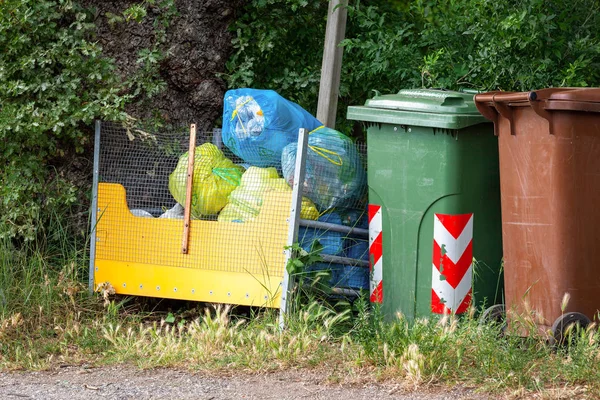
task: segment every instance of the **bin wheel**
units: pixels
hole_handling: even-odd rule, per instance
[[[552,336],[550,339],[551,344],[555,346],[564,346],[568,341],[572,341],[574,338],[573,334],[576,328],[585,329],[592,321],[584,314],[576,312],[570,312],[562,315],[556,319],[552,327]]]
[[[502,304],[497,304],[488,308],[483,312],[479,318],[479,324],[482,325],[490,323],[505,324],[505,306]]]

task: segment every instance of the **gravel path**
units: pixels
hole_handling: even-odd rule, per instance
[[[323,374],[312,372],[287,371],[263,375],[210,376],[170,369],[140,370],[131,366],[119,366],[88,369],[69,367],[43,372],[0,372],[0,400],[37,399],[51,400],[116,399],[188,399],[211,400],[240,399],[333,399],[354,400],[362,399],[375,400],[397,399],[408,400],[426,400],[464,399],[481,400],[490,398],[465,389],[455,389],[445,392],[428,391],[408,392],[395,385],[383,384],[353,385],[338,385],[324,382]]]

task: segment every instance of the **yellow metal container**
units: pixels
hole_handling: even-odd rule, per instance
[[[181,252],[183,220],[177,219],[136,217],[132,214],[127,205],[125,189],[122,185],[114,183],[99,183],[93,282],[94,288],[106,282],[110,283],[118,294],[145,296],[278,308],[281,300],[281,283],[283,279],[286,256],[284,250],[288,236],[289,207],[292,195],[292,191],[282,192],[276,191],[265,193],[263,206],[257,218],[245,223],[192,220],[190,226],[189,250],[187,255]]]

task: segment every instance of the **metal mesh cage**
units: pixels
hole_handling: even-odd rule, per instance
[[[281,150],[281,163],[258,167],[249,164],[221,143],[220,130],[198,133],[192,161],[188,156],[190,136],[188,128],[162,132],[144,132],[109,123],[97,125],[96,181],[95,188],[97,199],[91,267],[91,282],[94,288],[110,282],[116,293],[274,307],[279,307],[289,234],[297,143],[290,143]],[[302,198],[297,242],[309,252],[318,249],[324,261],[308,268],[331,271],[330,285],[339,293],[354,293],[369,286],[366,202],[366,146],[356,144],[336,131],[321,128],[309,133],[305,164],[305,178],[300,186]],[[260,147],[245,149],[244,155],[252,154],[253,161],[262,157]],[[184,216],[187,208],[191,219],[186,230]],[[188,171],[193,171],[189,187]]]

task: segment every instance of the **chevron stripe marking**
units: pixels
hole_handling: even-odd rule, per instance
[[[440,214],[434,214],[434,230],[432,275],[432,311],[438,313],[452,312],[457,314],[465,311],[471,302],[473,268],[472,263],[473,249],[472,245],[473,233],[473,214],[452,215]]]
[[[439,273],[443,275],[448,283],[455,289],[465,274],[472,264],[472,240],[468,245],[458,263],[454,263],[447,255],[448,254],[442,256],[440,245],[436,242],[433,243],[433,262],[439,271]]]
[[[368,210],[369,218],[369,245],[370,267],[371,276],[370,281],[370,295],[371,302],[380,303],[383,301],[383,285],[382,280],[383,276],[382,265],[383,267],[382,238],[382,213],[381,206],[372,204],[369,204]]]
[[[371,266],[371,287],[375,287],[378,283],[382,281],[382,259],[380,258],[375,264]]]
[[[382,303],[383,299],[383,290],[382,281],[380,281],[376,287],[372,290],[370,297],[370,301],[374,303]]]
[[[381,215],[381,206],[373,204],[369,204],[368,208],[368,212],[369,224],[379,213],[379,218]]]
[[[437,314],[451,314],[452,312],[440,299],[432,288],[432,311]],[[461,304],[457,309],[456,314],[460,314],[465,312],[469,307],[471,303],[472,297],[472,292],[469,292]]]
[[[446,255],[456,264],[464,253],[468,245],[471,243],[473,235],[473,214],[467,214],[469,218],[462,232],[457,233],[455,227],[460,225],[464,219],[464,215],[458,215],[460,222],[456,224],[449,223],[450,220],[448,215],[435,214],[434,219],[434,241],[437,242],[440,246],[444,245],[446,250]],[[449,224],[449,225],[445,225],[442,220]],[[450,226],[451,229],[446,229]]]
[[[459,307],[464,301],[467,295],[471,294],[472,267],[469,268],[456,288],[452,287],[439,272],[436,266],[432,264],[432,289],[439,299],[442,304],[455,313],[459,313]]]
[[[439,214],[435,214],[436,218],[444,225],[447,230],[454,238],[458,238],[465,229],[468,223],[472,223],[473,214],[463,214],[455,215]]]
[[[456,311],[456,314],[460,314],[466,312],[470,306],[472,301],[472,289],[465,297],[462,303],[458,307]]]
[[[371,236],[370,237],[370,253],[372,256],[372,264],[376,264],[381,259],[382,255],[382,234],[380,231],[379,233],[373,240]]]

